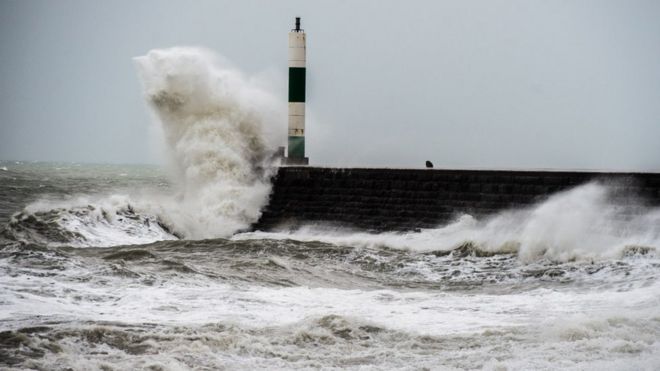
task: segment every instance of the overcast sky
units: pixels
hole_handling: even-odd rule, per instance
[[[308,40],[307,151],[312,165],[420,167],[428,158],[438,167],[660,170],[660,1],[486,1],[92,1],[82,0],[36,1],[0,0],[0,159],[138,163],[158,161],[150,144],[150,119],[132,59],[152,49],[184,45],[205,46],[225,56],[247,74],[266,74],[285,82],[287,71],[287,36],[295,16],[301,16]],[[286,91],[279,92],[285,105]]]

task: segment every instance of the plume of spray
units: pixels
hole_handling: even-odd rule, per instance
[[[558,261],[615,259],[620,257],[631,248],[642,247],[656,248],[660,246],[660,229],[657,224],[660,219],[660,209],[643,206],[644,201],[631,194],[624,198],[612,196],[616,185],[597,182],[592,182],[552,195],[546,200],[525,209],[505,212],[487,219],[481,224],[475,223],[479,232],[474,240],[480,248],[489,251],[502,251],[508,247],[517,251],[520,260],[528,262],[543,258]]]
[[[270,181],[273,157],[278,139],[274,130],[283,114],[281,103],[264,88],[263,82],[256,78],[249,79],[217,55],[203,48],[179,47],[152,51],[145,55],[134,59],[143,85],[145,98],[151,107],[162,130],[173,181],[178,193],[174,200],[163,200],[158,207],[165,209],[159,212],[163,221],[184,237],[196,239],[228,236],[256,221],[260,215],[260,209],[266,202],[271,188]]]

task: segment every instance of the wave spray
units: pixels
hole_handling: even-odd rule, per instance
[[[275,146],[274,135],[269,135],[267,128],[273,128],[280,114],[277,100],[259,85],[259,81],[248,79],[210,51],[199,48],[173,48],[151,51],[145,56],[135,58],[144,89],[145,97],[155,113],[164,135],[169,161],[178,195],[173,204],[167,205],[168,209],[174,206],[176,213],[171,209],[163,213],[166,223],[181,231],[184,237],[197,239],[228,236],[257,220],[270,192],[270,169]]]

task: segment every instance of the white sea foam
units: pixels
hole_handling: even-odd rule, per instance
[[[557,261],[610,259],[621,257],[627,248],[640,246],[660,249],[660,209],[612,203],[610,196],[610,187],[597,183],[589,183],[552,196],[545,201],[525,209],[505,211],[479,221],[470,215],[462,215],[453,222],[431,229],[423,229],[419,232],[401,233],[383,233],[377,234],[324,228],[318,225],[305,226],[297,230],[274,233],[257,232],[235,235],[235,239],[271,238],[278,239],[293,239],[305,241],[320,241],[349,246],[376,247],[383,246],[391,248],[421,251],[451,250],[469,242],[481,250],[489,252],[517,252],[521,260],[528,262],[543,258]]]
[[[390,369],[392,362],[412,361],[414,366],[440,364],[458,368],[509,367],[516,369],[585,368],[594,360],[607,363],[628,359],[637,367],[647,368],[658,360],[660,350],[657,293],[660,288],[656,280],[632,287],[581,289],[571,286],[554,289],[544,288],[501,295],[466,292],[343,289],[299,286],[282,288],[236,285],[194,275],[170,277],[146,288],[131,276],[97,276],[87,265],[79,264],[53,276],[34,274],[29,281],[22,275],[8,276],[2,281],[0,317],[3,329],[14,329],[35,324],[35,318],[62,323],[64,335],[59,344],[66,349],[63,354],[48,352],[46,360],[68,364],[88,359],[115,359],[133,366],[142,359],[112,347],[107,349],[114,357],[93,356],[98,351],[80,348],[88,338],[66,328],[68,322],[82,329],[90,323],[122,324],[116,331],[122,332],[131,326],[150,324],[135,335],[154,339],[152,346],[161,347],[159,352],[148,352],[154,361],[167,362],[170,353],[183,351],[195,362],[209,362],[216,367],[233,362],[242,367],[274,362],[282,367],[313,366],[295,363],[302,359],[312,359],[324,366],[332,365],[348,356],[363,355],[366,363]],[[390,363],[380,359],[381,354],[391,354]],[[204,358],[210,352],[221,358],[210,360]],[[100,340],[112,342],[111,335]]]
[[[144,201],[138,203],[128,195],[116,194],[109,196],[77,196],[62,200],[42,199],[30,204],[20,213],[14,215],[10,221],[10,228],[13,232],[14,238],[20,241],[35,242],[48,246],[56,246],[67,245],[77,247],[85,247],[89,246],[102,247],[133,244],[143,244],[155,241],[177,239],[169,229],[160,223],[158,216],[153,213],[149,204]],[[33,226],[35,222],[47,228]]]
[[[576,286],[558,288],[540,288],[505,294],[436,291],[432,290],[414,291],[346,289],[298,286],[282,288],[235,284],[194,274],[167,277],[145,289],[141,275],[109,275],[107,270],[117,268],[113,262],[91,264],[80,261],[67,261],[66,269],[50,275],[41,274],[48,268],[24,268],[20,274],[4,276],[2,284],[3,304],[0,308],[0,320],[17,319],[16,312],[28,318],[43,314],[46,307],[50,316],[73,320],[116,321],[131,323],[202,324],[213,322],[229,322],[251,327],[278,326],[289,325],[311,317],[333,314],[364,319],[392,329],[431,335],[469,333],[490,327],[527,326],[538,324],[540,317],[552,324],[584,311],[610,318],[619,310],[627,314],[634,312],[645,318],[658,315],[658,293],[660,283],[646,267],[658,261],[631,261],[635,268],[630,282],[621,281],[621,277],[603,277],[611,284],[583,289]],[[563,336],[561,327],[557,336]],[[24,279],[29,272],[30,280]]]

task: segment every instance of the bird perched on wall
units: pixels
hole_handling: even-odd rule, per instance
[[[427,160],[426,163],[426,168],[433,168],[433,164],[432,162]]]

